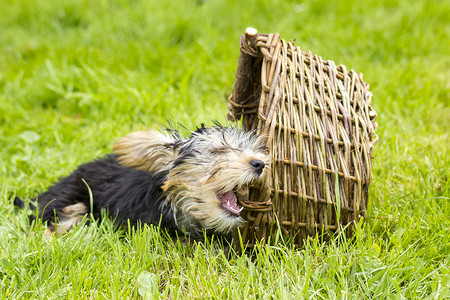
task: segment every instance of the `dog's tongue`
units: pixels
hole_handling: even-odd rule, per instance
[[[219,197],[223,208],[233,214],[237,216],[239,216],[241,211],[237,204],[237,199],[236,194],[232,191],[230,191],[225,193]]]

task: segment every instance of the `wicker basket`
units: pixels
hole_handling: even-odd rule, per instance
[[[240,53],[233,92],[229,99],[229,120],[236,121],[242,119],[243,130],[254,130],[267,137],[267,144],[272,161],[265,185],[251,189],[249,201],[240,203],[244,208],[242,215],[247,221],[246,225],[240,232],[245,246],[252,248],[256,241],[267,241],[270,236],[273,242],[278,228],[299,247],[307,236],[324,233],[325,238],[340,228],[347,227],[346,232],[351,235],[354,222],[365,216],[371,179],[371,160],[373,145],[377,139],[375,132],[377,125],[375,121],[377,115],[371,105],[372,94],[368,91],[369,85],[363,81],[362,75],[352,70],[348,71],[345,66],[336,66],[333,61],[325,61],[320,57],[304,51],[294,45],[279,38],[279,34],[258,34],[255,29],[249,28],[240,40]]]

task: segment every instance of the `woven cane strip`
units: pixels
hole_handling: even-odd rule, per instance
[[[376,140],[376,115],[371,106],[371,94],[361,75],[343,66],[337,66],[331,61],[325,61],[320,57],[304,51],[290,43],[280,40],[278,34],[244,36],[241,39],[241,49],[234,91],[230,98],[230,119],[238,120],[242,117],[243,129],[248,130],[254,129],[267,137],[267,144],[272,160],[269,176],[260,188],[252,189],[249,201],[240,204],[244,206],[243,216],[248,222],[241,232],[243,240],[250,246],[254,245],[255,240],[268,239],[278,225],[283,234],[290,236],[299,246],[307,235],[338,230],[338,223],[345,225],[365,215],[368,196],[368,189],[371,179],[371,157],[373,144]],[[254,68],[250,71],[244,69],[250,66]]]

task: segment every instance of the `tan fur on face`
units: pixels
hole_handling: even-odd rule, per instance
[[[170,205],[174,213],[174,218],[179,228],[184,228],[188,234],[202,235],[202,228],[216,233],[227,234],[245,223],[242,218],[233,214],[222,207],[220,196],[232,190],[241,202],[248,199],[248,187],[261,180],[267,171],[267,166],[262,175],[258,174],[250,164],[251,160],[261,160],[267,165],[269,160],[265,152],[264,142],[262,138],[251,133],[246,133],[238,129],[217,126],[215,127],[203,127],[192,133],[188,139],[184,139],[175,131],[169,130],[164,133],[155,130],[134,132],[119,140],[114,147],[114,153],[118,155],[118,162],[124,166],[151,172],[168,172],[167,178],[162,186],[163,194],[166,198],[166,205]]]
[[[262,178],[265,173],[258,175],[250,164],[251,160],[260,160],[267,164],[269,159],[261,147],[262,143],[260,138],[243,133],[235,129],[226,129],[216,130],[212,129],[205,134],[194,134],[183,146],[185,150],[180,150],[178,164],[171,169],[163,186],[167,200],[175,212],[178,225],[184,227],[189,234],[204,228],[213,230],[218,233],[226,234],[243,225],[244,221],[241,217],[231,215],[221,207],[221,203],[217,195],[232,191],[239,197],[248,197],[248,186],[254,184]]]
[[[131,133],[118,141],[113,148],[114,153],[118,155],[118,159],[119,163],[126,167],[130,167],[140,170],[154,172],[159,172],[165,170],[169,170],[176,156],[177,151],[173,148],[173,144],[177,142],[177,138],[173,136],[154,130],[149,131],[140,131]]]

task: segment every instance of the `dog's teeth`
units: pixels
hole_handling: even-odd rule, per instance
[[[244,208],[245,207],[241,207],[239,210],[239,212],[243,212],[242,211]]]

